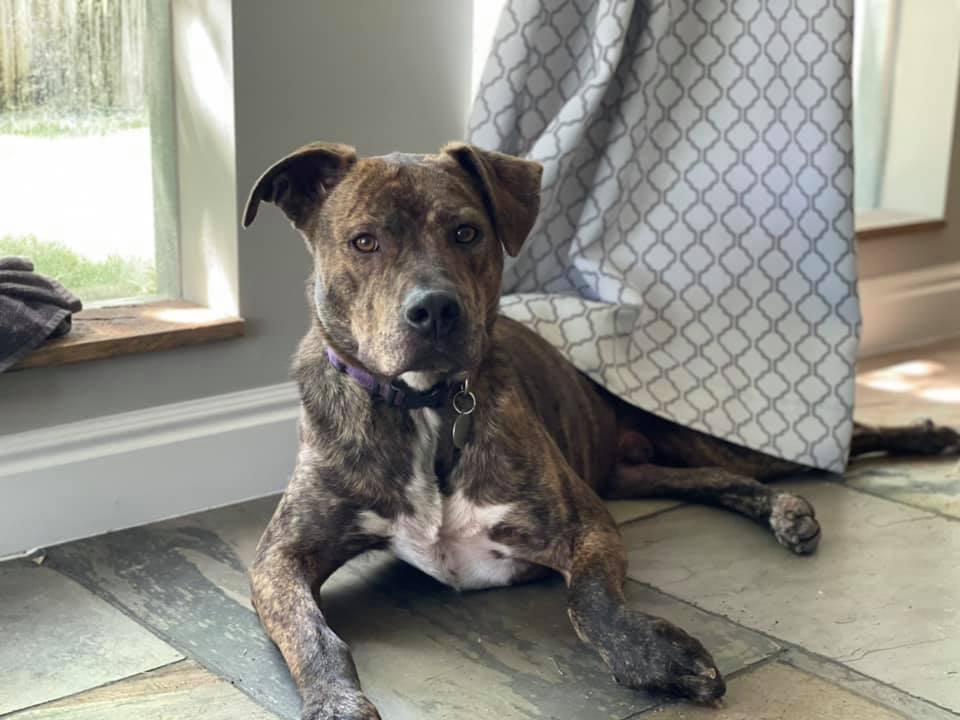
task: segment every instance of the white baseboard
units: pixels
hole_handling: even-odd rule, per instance
[[[284,489],[294,464],[297,447],[298,394],[293,384],[285,383],[0,437],[0,558],[37,548],[258,497]]]
[[[919,346],[960,335],[960,262],[933,268],[864,280],[859,284],[863,325],[860,347],[861,358]]]

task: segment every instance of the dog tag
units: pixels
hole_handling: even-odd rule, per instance
[[[464,414],[458,416],[454,422],[452,433],[454,446],[460,451],[464,448],[468,439],[472,422],[470,415]]]
[[[469,381],[465,380],[461,389],[453,397],[452,405],[457,415],[452,428],[452,438],[454,446],[457,450],[462,450],[468,441],[472,423],[471,415],[475,410],[477,402],[473,393],[469,391]]]

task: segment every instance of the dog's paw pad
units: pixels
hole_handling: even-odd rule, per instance
[[[780,493],[774,497],[771,505],[770,526],[778,542],[797,554],[808,554],[814,552],[819,542],[821,533],[819,524],[815,518],[815,513],[811,504],[801,497],[787,493]]]

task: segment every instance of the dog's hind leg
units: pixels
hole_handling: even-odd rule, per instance
[[[873,453],[887,453],[893,455],[960,455],[960,434],[951,427],[936,425],[930,419],[910,425],[887,427],[866,425],[858,422],[854,423],[851,446],[851,457]]]
[[[732,510],[770,528],[779,543],[797,554],[813,553],[819,543],[820,529],[812,506],[803,498],[766,485],[751,477],[716,467],[669,467],[650,464],[631,465],[620,464],[601,494],[607,499],[673,498],[717,506]]]

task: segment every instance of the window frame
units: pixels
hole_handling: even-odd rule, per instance
[[[154,251],[158,297],[165,299],[180,299],[182,290],[180,257],[179,218],[177,180],[178,154],[176,150],[176,128],[172,23],[172,5],[170,0],[147,0],[145,51],[145,75],[151,149],[151,165],[154,207]]]
[[[74,329],[69,335],[49,341],[10,370],[41,368],[138,353],[149,352],[244,336],[244,320],[239,316],[238,213],[236,163],[232,0],[148,0],[148,21],[156,31],[147,33],[146,54],[153,171],[158,297],[137,297],[92,304],[74,316]]]

